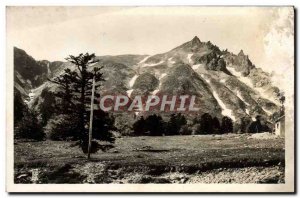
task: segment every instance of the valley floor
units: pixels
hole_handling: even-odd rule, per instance
[[[92,159],[88,161],[81,150],[71,142],[48,141],[40,142],[15,142],[15,183],[284,183],[284,159],[285,154],[284,147],[284,139],[272,136],[261,136],[245,134],[228,134],[226,135],[197,135],[185,136],[141,137],[123,137],[116,139],[115,147],[105,152],[99,150],[96,154],[92,154]]]

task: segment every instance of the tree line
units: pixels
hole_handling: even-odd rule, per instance
[[[189,124],[186,118],[183,114],[179,113],[177,114],[171,114],[171,115],[168,121],[164,121],[160,115],[153,114],[145,118],[142,115],[133,125],[133,135],[148,135],[152,136],[169,135],[180,135],[203,134],[222,134],[226,133],[233,132],[233,124],[232,119],[226,116],[222,118],[221,123],[217,117],[213,117],[208,113],[203,114],[199,119],[198,117],[194,118],[191,124]]]
[[[167,135],[175,135],[208,134],[223,134],[236,132],[243,133],[250,133],[271,132],[271,128],[263,121],[262,122],[261,116],[257,115],[255,121],[253,121],[248,117],[242,117],[237,130],[234,130],[234,124],[231,118],[227,116],[222,117],[220,121],[217,117],[212,117],[209,113],[205,113],[199,117],[195,117],[190,123],[184,115],[179,113],[177,114],[171,114],[170,118],[166,122],[160,115],[154,114],[144,118],[144,116],[139,117],[133,125],[132,129],[133,131],[132,135],[140,136],[141,135],[158,136]]]

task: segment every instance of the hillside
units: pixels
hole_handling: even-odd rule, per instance
[[[198,114],[209,113],[219,118],[226,116],[230,117],[233,121],[238,122],[240,118],[245,117],[253,118],[258,114],[268,118],[275,112],[279,111],[280,103],[277,97],[279,89],[271,84],[271,75],[254,65],[246,54],[242,50],[236,55],[226,50],[221,50],[209,41],[207,42],[200,41],[199,37],[194,37],[193,39],[165,53],[148,56],[149,55],[130,55],[108,56],[98,56],[99,62],[91,67],[99,67],[103,66],[103,70],[105,81],[101,89],[101,93],[125,94],[131,98],[140,94],[147,95],[151,94],[156,95],[164,94],[175,95],[188,94],[197,96],[196,103],[200,108]],[[69,63],[42,61],[36,61],[31,57],[27,55],[25,51],[15,48],[15,75],[16,73],[15,83],[17,87],[24,87],[25,90],[40,86],[34,92],[33,103],[39,104],[41,90],[47,87],[54,91],[56,86],[46,81],[46,77],[54,77],[63,73],[65,68],[73,68]]]

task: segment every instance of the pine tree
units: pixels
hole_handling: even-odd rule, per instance
[[[25,111],[24,114],[23,118],[19,121],[15,129],[15,134],[16,138],[26,139],[30,139],[37,140],[39,141],[44,139],[45,135],[42,127],[39,123],[37,117],[37,116],[33,111],[27,110],[29,111]]]
[[[200,121],[200,130],[197,132],[200,134],[211,134],[213,131],[212,122],[212,118],[210,114],[206,113],[202,115]]]
[[[87,129],[86,126],[88,126],[88,113],[90,108],[92,108],[87,105],[90,104],[90,100],[92,85],[92,81],[95,76],[96,87],[96,91],[100,87],[101,83],[99,82],[104,81],[103,74],[99,71],[103,68],[96,67],[92,70],[90,69],[92,65],[98,62],[96,58],[95,54],[85,53],[87,54],[80,54],[77,56],[73,56],[71,55],[65,59],[73,64],[74,70],[66,69],[64,74],[50,81],[57,84],[58,84],[62,90],[55,95],[62,99],[62,113],[71,113],[78,116],[79,123],[80,137],[79,137],[81,144],[86,144],[88,139]]]
[[[221,131],[222,134],[227,133],[233,132],[233,123],[231,118],[226,116],[225,116],[222,118]]]
[[[146,125],[147,132],[148,130],[150,134],[148,135],[155,136],[160,136],[165,133],[165,125],[164,121],[163,121],[161,116],[154,114],[149,116],[145,119]]]
[[[251,122],[251,119],[248,117],[245,117],[241,118],[241,120],[240,133],[247,133],[249,130],[249,126]]]
[[[48,121],[55,112],[56,110],[56,102],[54,93],[50,92],[48,89],[44,89],[41,94],[41,97],[44,99],[40,106],[41,119],[42,119],[41,123],[44,127],[46,125]]]
[[[263,128],[263,127],[260,120],[261,118],[261,116],[259,115],[257,116],[256,117],[256,121],[252,122],[250,126],[249,127],[249,132],[252,133],[258,133],[262,132]]]
[[[15,127],[17,123],[23,118],[25,110],[26,111],[27,111],[27,107],[24,103],[22,99],[21,93],[16,89],[14,91],[14,121]]]
[[[146,130],[147,132],[146,126],[146,122],[143,116],[141,116],[140,119],[137,120],[133,125],[134,134],[137,135],[145,135]]]
[[[179,135],[180,133],[181,128],[185,125],[187,124],[186,118],[182,114],[178,113],[179,114],[171,114],[171,116],[169,122],[167,124],[166,131],[166,135]]]
[[[217,117],[214,117],[212,120],[212,133],[215,134],[220,134],[220,132],[221,128],[220,123]]]
[[[30,110],[24,102],[23,102],[21,94],[18,90],[15,89],[14,92],[14,135],[16,139],[26,139],[39,140],[37,141],[43,140],[45,135],[43,131],[42,127],[39,122],[35,113],[36,112],[30,111]]]

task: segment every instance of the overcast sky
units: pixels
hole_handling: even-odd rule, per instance
[[[29,54],[38,60],[45,59],[52,61],[57,60],[62,60],[70,54],[76,55],[82,52],[96,53],[96,55],[141,54],[155,54],[165,52],[181,44],[190,40],[195,36],[199,37],[201,41],[210,41],[221,48],[237,53],[242,49],[256,65],[270,72],[274,71],[279,74],[293,68],[293,8],[247,7],[235,7],[231,8],[213,7],[115,7],[34,7],[9,7],[7,11],[7,33],[11,44],[25,50]]]

